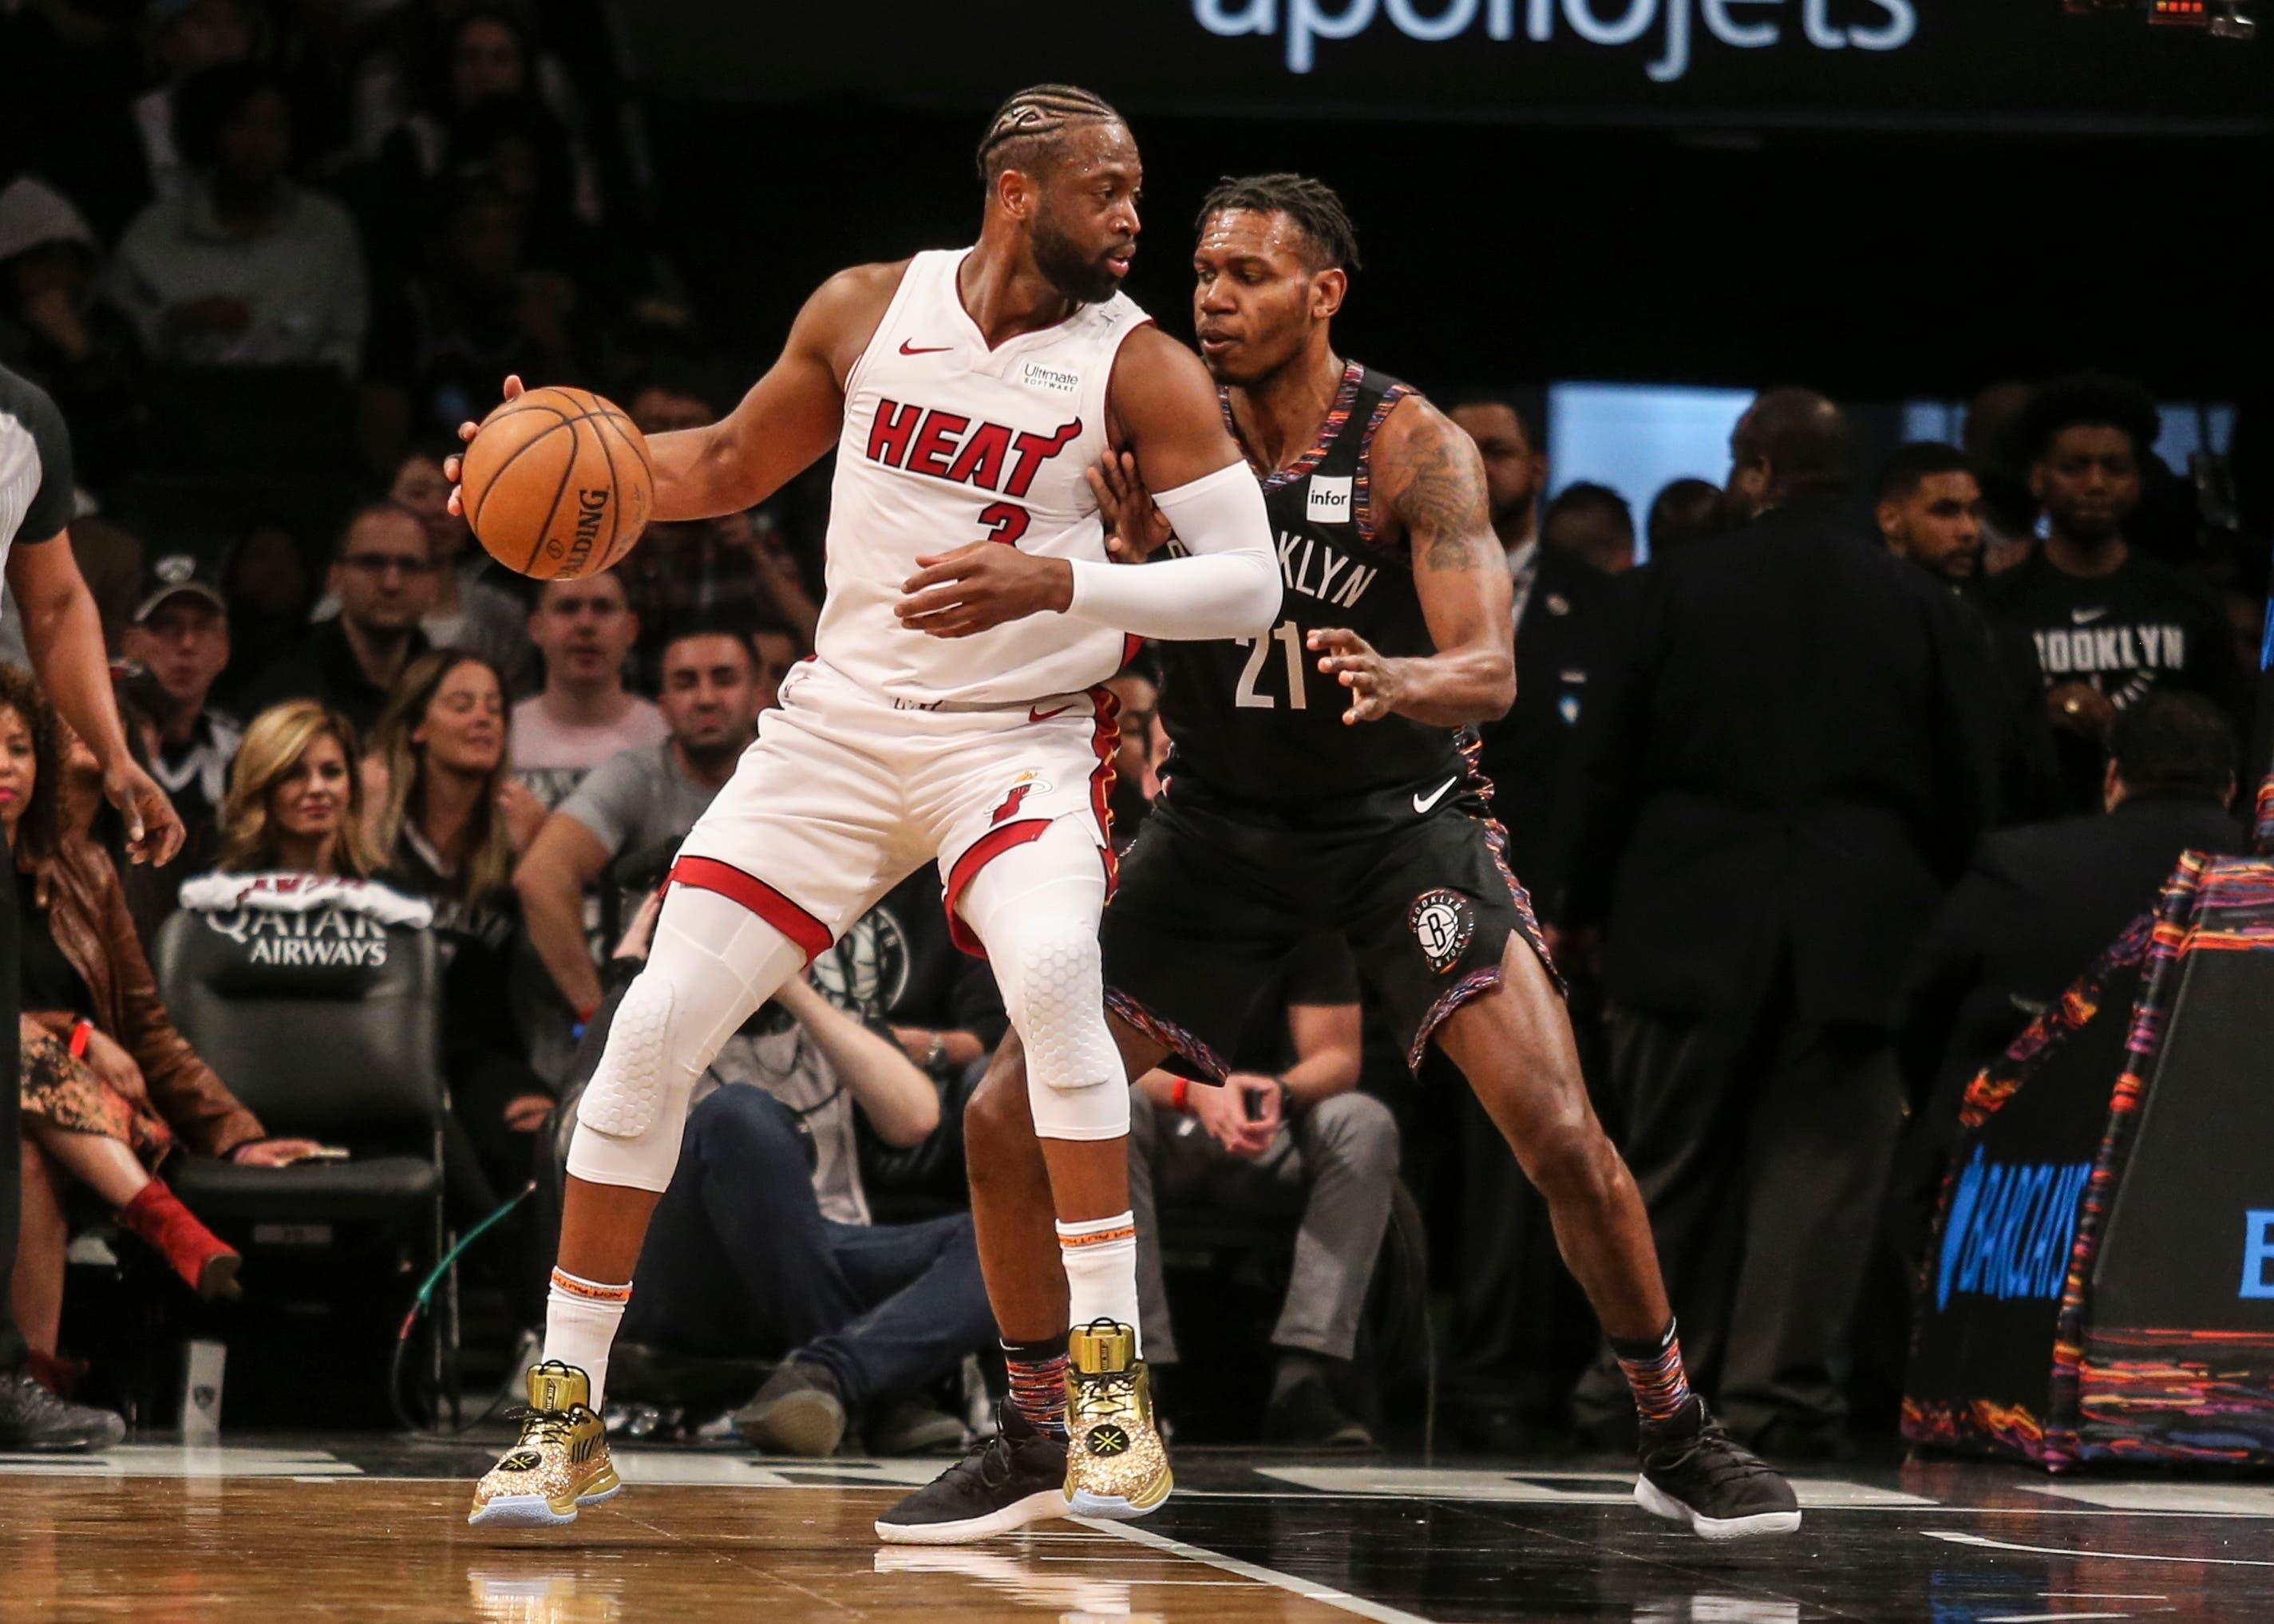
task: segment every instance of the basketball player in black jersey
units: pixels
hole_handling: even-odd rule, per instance
[[[1165,645],[1160,713],[1171,740],[1165,791],[1127,854],[1103,929],[1107,998],[1130,1078],[1162,1064],[1215,1083],[1268,973],[1311,932],[1344,935],[1415,1067],[1433,1041],[1460,1068],[1549,1205],[1562,1252],[1594,1305],[1636,1392],[1643,1447],[1638,1501],[1713,1540],[1795,1531],[1801,1516],[1786,1482],[1724,1434],[1689,1388],[1641,1199],[1591,1109],[1555,975],[1474,764],[1472,724],[1504,714],[1514,696],[1510,575],[1489,521],[1483,470],[1470,439],[1410,387],[1336,355],[1329,334],[1357,259],[1348,217],[1329,187],[1294,175],[1223,182],[1205,202],[1194,258],[1196,333],[1232,429],[1264,487],[1286,587],[1283,623],[1261,639]],[[1064,1343],[1067,1310],[1046,1173],[1028,1116],[1022,1056],[1008,1040],[965,1117],[974,1205],[987,1282],[1006,1346]],[[886,1515],[900,1539],[962,1526],[1063,1474],[1064,1448],[1007,1411],[1003,1435]],[[1121,556],[1141,557],[1171,538],[1126,459],[1111,455],[1094,480]]]

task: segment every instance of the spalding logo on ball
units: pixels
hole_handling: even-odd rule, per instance
[[[487,552],[507,568],[536,579],[577,579],[618,564],[636,541],[649,519],[652,500],[652,463],[646,440],[627,414],[614,403],[586,390],[546,387],[524,392],[491,412],[463,454],[461,476],[462,508],[475,535]]]

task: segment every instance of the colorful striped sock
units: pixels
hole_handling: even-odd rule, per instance
[[[1065,1381],[1068,1361],[1066,1337],[1028,1343],[1001,1342],[1008,1376],[1010,1405],[1027,1420],[1050,1437],[1066,1439]]]
[[[1692,1398],[1674,1322],[1658,1338],[1638,1341],[1614,1338],[1610,1341],[1618,1363],[1632,1391],[1638,1413],[1645,1422],[1662,1423],[1674,1419],[1689,1405]]]

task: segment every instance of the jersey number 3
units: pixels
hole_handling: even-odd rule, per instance
[[[979,522],[989,530],[982,540],[1014,545],[1028,530],[1031,521],[1028,512],[1018,505],[1005,501],[998,501],[983,508],[979,515]]]
[[[1236,640],[1250,646],[1250,654],[1235,684],[1235,703],[1238,708],[1276,708],[1279,702],[1274,695],[1259,691],[1258,684],[1275,642],[1283,645],[1287,675],[1288,707],[1294,710],[1307,709],[1302,632],[1292,619],[1281,622],[1268,636]]]

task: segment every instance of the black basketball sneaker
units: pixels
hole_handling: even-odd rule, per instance
[[[878,1539],[893,1545],[946,1545],[969,1543],[1012,1532],[1032,1522],[1070,1514],[1066,1492],[1068,1443],[1043,1432],[1006,1402],[998,1410],[998,1429],[933,1482],[905,1498],[874,1523]]]
[[[1638,1504],[1654,1515],[1687,1524],[1704,1539],[1719,1542],[1796,1532],[1803,1521],[1798,1501],[1789,1485],[1770,1466],[1728,1436],[1700,1400],[1693,1399],[1690,1410],[1666,1423],[1644,1423],[1640,1430],[1641,1470],[1634,1493]]]

